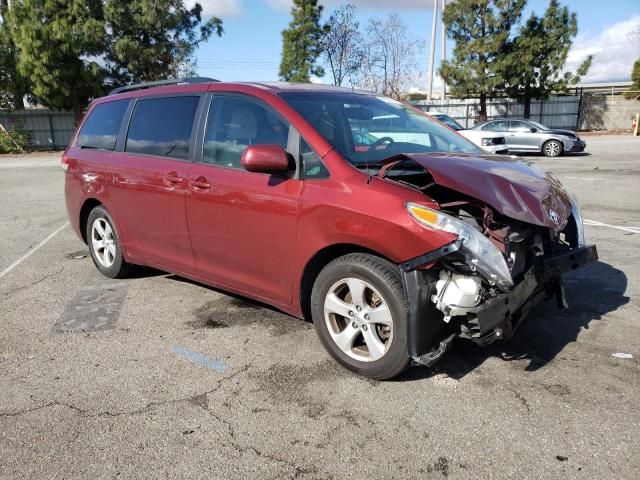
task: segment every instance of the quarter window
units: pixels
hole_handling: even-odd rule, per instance
[[[134,153],[168,157],[179,159],[188,159],[189,153],[189,146],[195,114],[200,97],[196,96],[181,96],[175,97],[158,98],[139,100],[136,104],[132,117],[128,132],[125,151]]]
[[[300,155],[302,159],[302,163],[304,178],[329,178],[329,172],[318,155],[302,137],[300,140]]]
[[[121,125],[124,115],[129,104],[129,100],[120,100],[99,104],[92,110],[79,133],[77,145],[81,147],[109,150],[114,150]]]
[[[287,150],[289,126],[282,119],[269,109],[262,105],[246,98],[233,96],[216,96],[213,101],[208,116],[207,125],[204,142],[203,163],[241,169],[240,161],[242,152],[250,145],[267,144],[279,145]]]

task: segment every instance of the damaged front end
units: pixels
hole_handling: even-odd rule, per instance
[[[400,265],[410,306],[408,336],[409,354],[417,364],[431,365],[447,351],[457,336],[482,345],[510,337],[535,304],[546,298],[555,298],[560,308],[567,308],[561,275],[598,259],[596,247],[585,245],[580,208],[575,198],[553,177],[521,163],[505,165],[501,159],[480,159],[491,168],[478,169],[474,159],[448,155],[449,164],[444,168],[441,157],[418,155],[392,159],[381,168],[379,175],[420,190],[439,205],[439,210],[415,203],[407,203],[407,213],[425,229],[445,231],[454,234],[457,238],[451,243]],[[410,161],[421,165],[421,172],[407,165]],[[465,184],[459,181],[465,174],[469,175]],[[393,170],[400,163],[404,168]]]

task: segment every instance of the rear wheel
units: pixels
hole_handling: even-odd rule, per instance
[[[563,151],[563,147],[562,143],[556,140],[548,140],[543,146],[543,152],[545,156],[550,157],[557,157],[561,155]]]
[[[87,227],[86,236],[89,249],[92,259],[96,267],[102,274],[110,278],[122,278],[127,276],[133,271],[133,266],[125,261],[123,257],[122,250],[118,235],[111,217],[107,211],[103,206],[97,206],[90,213],[87,222]]]
[[[375,379],[381,380],[393,377],[405,370],[409,363],[406,341],[408,308],[398,266],[369,254],[349,254],[330,262],[319,274],[314,284],[311,303],[313,322],[321,341],[330,354],[340,363],[356,373]]]

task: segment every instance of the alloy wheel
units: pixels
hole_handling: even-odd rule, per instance
[[[324,303],[324,315],[327,328],[331,337],[340,350],[345,354],[354,359],[365,362],[370,362],[378,360],[386,354],[393,340],[393,319],[388,304],[375,288],[367,282],[357,278],[345,278],[333,284],[326,295]]]
[[[561,147],[559,143],[554,141],[550,141],[552,142],[548,142],[545,146],[545,155],[550,156],[554,157],[559,155],[560,153]]]
[[[116,246],[112,227],[110,225],[105,218],[96,218],[92,226],[91,233],[91,241],[93,250],[95,257],[103,267],[108,268],[114,263],[116,256]]]

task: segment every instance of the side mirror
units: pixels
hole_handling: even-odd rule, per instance
[[[268,173],[282,173],[291,170],[289,156],[285,150],[280,145],[271,145],[265,144],[263,145],[253,145],[249,146],[242,152],[241,159],[241,164],[244,169],[251,172]]]
[[[539,130],[537,128],[533,127],[531,127],[530,130],[531,133],[535,133]]]

